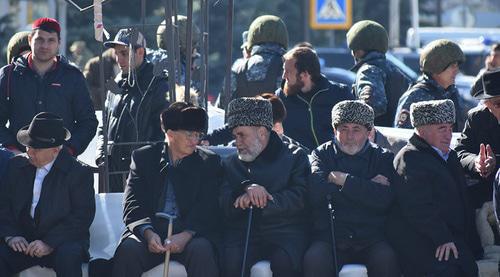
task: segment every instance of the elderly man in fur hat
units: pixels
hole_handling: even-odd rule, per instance
[[[371,107],[360,101],[347,100],[337,103],[332,110],[332,122],[335,138],[323,144],[312,152],[311,164],[312,168],[309,191],[309,201],[313,211],[313,224],[312,243],[304,257],[304,276],[334,276],[334,266],[332,252],[332,238],[329,218],[328,201],[332,202],[335,209],[335,250],[337,254],[338,268],[347,263],[361,263],[367,266],[369,276],[400,276],[399,268],[394,250],[386,241],[384,234],[384,225],[393,199],[392,184],[396,175],[392,165],[394,154],[372,143],[368,139],[370,132],[374,125],[374,112]]]
[[[221,202],[225,215],[225,270],[226,276],[239,276],[243,259],[247,224],[251,224],[248,254],[245,271],[248,277],[249,268],[256,262],[262,259],[270,260],[273,276],[299,276],[301,268],[302,258],[306,245],[306,216],[305,201],[306,185],[310,170],[307,155],[302,149],[294,145],[284,143],[272,129],[273,123],[272,107],[269,100],[243,97],[231,101],[228,107],[228,124],[235,138],[237,153],[227,158],[223,164],[226,178],[222,188]],[[251,223],[247,221],[250,212],[254,215]]]
[[[17,134],[18,142],[26,147],[26,153],[16,156],[10,160],[0,193],[0,276],[10,276],[36,265],[52,268],[58,277],[75,277],[82,276],[82,263],[88,261],[89,229],[94,217],[95,207],[92,170],[79,162],[66,151],[62,150],[64,144],[71,136],[69,130],[63,127],[63,119],[51,113],[45,112],[36,115],[30,125],[21,128]]]
[[[412,104],[410,109],[411,115],[411,121],[415,131],[409,142],[395,157],[394,166],[400,179],[393,187],[396,195],[396,204],[387,226],[388,236],[396,250],[405,276],[477,276],[478,272],[472,249],[473,227],[473,216],[467,202],[465,178],[456,152],[450,149],[453,125],[455,121],[455,110],[453,102],[449,99],[426,101]]]
[[[166,137],[166,142],[143,147],[133,152],[128,181],[125,190],[124,218],[126,229],[121,242],[116,251],[114,258],[113,277],[137,277],[164,261],[165,252],[169,251],[173,254],[171,258],[183,264],[189,276],[219,277],[218,260],[215,249],[219,232],[219,216],[217,199],[222,172],[220,158],[212,152],[197,146],[202,133],[206,131],[208,122],[207,114],[203,109],[184,102],[175,102],[161,114],[162,128]],[[173,236],[167,237],[168,221],[154,217],[157,212],[162,212],[176,217],[173,226]]]

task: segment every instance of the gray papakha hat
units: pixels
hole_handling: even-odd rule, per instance
[[[371,130],[374,125],[374,112],[372,108],[368,105],[360,101],[350,100],[346,100],[338,103],[333,107],[331,112],[332,120],[332,124],[335,129],[340,125],[346,123],[353,123],[365,126],[367,129]]]
[[[452,100],[447,99],[445,100],[438,100],[424,101],[418,102],[411,104],[410,109],[410,117],[413,127],[417,127],[425,125],[438,124],[443,124],[447,123],[454,124],[455,122],[455,109],[454,104]]]
[[[228,127],[232,129],[239,126],[263,126],[272,129],[273,125],[272,105],[269,100],[263,99],[252,98],[243,97],[232,100],[229,104],[227,112],[227,119]]]

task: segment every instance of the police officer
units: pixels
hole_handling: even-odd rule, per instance
[[[455,43],[449,40],[442,39],[433,41],[424,48],[420,56],[420,68],[423,73],[412,87],[402,95],[399,101],[396,114],[394,121],[394,127],[401,128],[411,128],[409,109],[412,103],[423,101],[449,99],[453,101],[457,112],[457,123],[453,131],[461,131],[464,125],[466,115],[467,111],[462,111],[459,98],[458,91],[455,85],[455,79],[459,71],[459,65],[465,61],[465,57],[459,46]]]
[[[221,92],[219,107],[225,108],[229,102],[233,99],[241,97],[253,97],[261,93],[273,91],[280,87],[281,81],[283,63],[282,58],[285,53],[288,46],[288,34],[287,29],[283,21],[279,17],[272,15],[264,15],[255,19],[251,24],[248,31],[248,40],[246,44],[246,50],[250,52],[250,56],[245,63],[239,63],[231,69],[231,88],[230,92]]]
[[[357,73],[356,80],[353,88],[356,97],[372,107],[375,113],[375,125],[391,127],[395,114],[398,101],[401,96],[410,85],[411,81],[395,66],[386,60],[385,54],[388,48],[388,36],[387,32],[383,26],[376,22],[368,20],[364,20],[358,22],[351,27],[346,36],[348,45],[355,60],[356,64],[351,70]]]

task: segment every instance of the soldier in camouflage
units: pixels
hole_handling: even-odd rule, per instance
[[[375,113],[375,125],[380,126],[392,127],[398,101],[401,95],[407,90],[411,83],[410,79],[405,76],[400,70],[386,59],[385,54],[388,48],[388,36],[387,32],[383,26],[376,22],[368,20],[363,20],[353,25],[347,33],[347,42],[353,56],[357,64],[351,70],[357,73],[356,80],[353,88],[355,96],[372,107]]]
[[[232,68],[231,73],[231,88],[230,92],[223,91],[219,101],[219,107],[226,109],[228,103],[233,99],[241,97],[252,97],[265,92],[274,92],[281,84],[282,68],[283,64],[282,57],[285,53],[288,46],[288,34],[287,29],[284,23],[279,17],[271,15],[264,15],[255,19],[250,26],[248,32],[248,40],[245,46],[250,53],[250,57],[243,62],[235,63]]]
[[[436,40],[428,44],[423,50],[420,56],[420,68],[423,73],[412,87],[402,95],[399,101],[395,119],[394,120],[394,127],[401,128],[412,128],[409,112],[411,103],[423,101],[449,99],[454,102],[457,113],[457,123],[454,127],[455,132],[461,131],[464,125],[467,111],[461,109],[462,105],[455,83],[456,76],[459,72],[459,65],[465,61],[465,57],[459,46],[455,43],[448,40],[443,39]]]

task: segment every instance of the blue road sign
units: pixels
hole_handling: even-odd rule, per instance
[[[352,0],[310,0],[310,27],[313,29],[322,29],[345,30],[350,28],[352,24]]]

